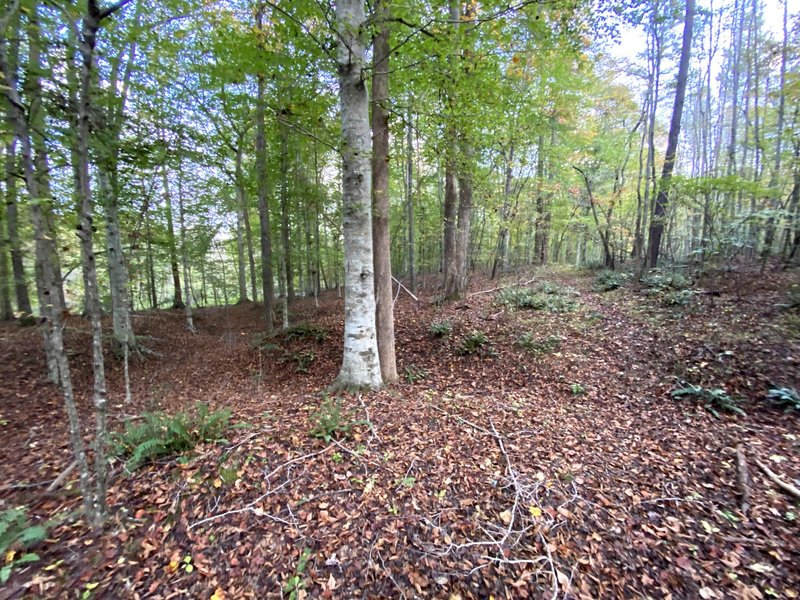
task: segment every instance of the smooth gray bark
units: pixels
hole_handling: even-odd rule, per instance
[[[363,0],[340,0],[336,5],[338,65],[342,127],[342,144],[343,166],[342,178],[344,250],[345,262],[345,318],[343,359],[336,385],[379,388],[382,384],[375,325],[374,268],[372,245],[371,202],[371,172],[370,165],[371,137],[369,123],[369,103],[365,81],[366,48],[364,39],[365,20]]]

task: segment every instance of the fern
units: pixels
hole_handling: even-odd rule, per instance
[[[193,415],[189,413],[179,413],[173,417],[162,413],[147,413],[143,415],[141,423],[127,423],[124,432],[112,434],[112,453],[117,456],[127,456],[126,466],[127,470],[134,470],[150,459],[184,453],[202,442],[222,441],[224,432],[230,428],[231,410],[227,409],[212,412],[207,405],[198,404]]]
[[[47,537],[47,528],[41,525],[31,525],[27,519],[25,509],[13,508],[0,512],[0,557],[4,558],[4,564],[0,570],[0,584],[5,584],[9,579],[14,569],[25,564],[31,563],[39,560],[38,554],[26,551],[17,557],[17,550],[26,550]]]

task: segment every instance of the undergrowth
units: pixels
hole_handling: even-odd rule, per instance
[[[185,453],[201,443],[224,441],[224,434],[230,427],[231,410],[226,408],[212,412],[206,404],[198,403],[193,412],[182,412],[172,416],[162,412],[144,413],[140,422],[128,421],[123,431],[112,433],[112,455],[127,458],[125,466],[128,471],[132,471],[149,461],[157,458]]]
[[[5,584],[11,576],[12,572],[22,566],[39,560],[39,555],[28,551],[33,546],[47,537],[47,529],[41,525],[33,525],[28,521],[25,509],[21,508],[11,508],[0,512],[0,584]]]
[[[708,388],[683,382],[681,386],[671,392],[672,398],[695,398],[702,402],[705,409],[716,417],[720,418],[720,411],[744,416],[746,414],[739,405],[739,401],[732,397],[723,388]]]

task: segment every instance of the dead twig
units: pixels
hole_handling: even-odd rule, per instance
[[[45,493],[51,493],[61,486],[70,474],[77,466],[77,461],[73,461],[48,487]]]
[[[392,277],[392,280],[401,288],[407,292],[415,301],[419,302],[419,298],[409,290],[399,281],[394,277]],[[398,290],[398,295],[399,293],[399,288]],[[396,297],[395,300],[396,302]]]
[[[800,498],[800,489],[793,485],[784,481],[764,464],[757,460],[756,463],[762,471],[766,474],[769,479],[785,492],[797,498]]]
[[[735,449],[737,462],[737,485],[741,498],[741,509],[743,514],[747,515],[750,507],[751,489],[751,480],[745,455],[740,446]]]
[[[536,280],[536,276],[524,282],[518,282],[504,286],[500,286],[486,290],[479,291],[468,294],[467,297],[490,293],[512,287],[519,286],[524,286],[529,284]]]

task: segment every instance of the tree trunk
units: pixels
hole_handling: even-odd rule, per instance
[[[237,222],[237,264],[239,296],[239,302],[248,302],[247,293],[246,272],[244,242],[244,214],[246,210],[244,199],[244,186],[242,170],[242,147],[241,140],[236,150],[235,175],[236,210]]]
[[[777,120],[774,163],[769,183],[770,195],[768,206],[771,212],[766,224],[764,244],[762,250],[762,273],[766,265],[766,261],[771,254],[776,230],[776,217],[774,213],[780,205],[781,191],[779,186],[785,109],[785,90],[788,47],[788,0],[784,0],[783,29],[783,40],[781,48],[781,59],[779,99]]]
[[[675,98],[668,136],[668,143],[652,220],[650,228],[649,251],[649,262],[651,269],[657,266],[667,207],[669,202],[670,183],[675,161],[688,76],[689,62],[690,57],[695,4],[695,0],[687,0],[684,27]]]
[[[286,116],[282,113],[278,117],[278,125],[281,151],[280,156],[280,195],[281,227],[281,252],[280,256],[281,276],[283,283],[283,292],[281,296],[282,308],[282,329],[286,330],[289,326],[288,301],[294,297],[293,275],[291,265],[291,257],[288,196],[288,171],[289,167],[288,144],[288,129],[284,121]]]
[[[412,128],[411,112],[410,107],[407,113],[406,134],[407,155],[406,170],[406,199],[408,230],[408,263],[409,285],[412,292],[416,293],[416,268],[415,245],[415,236],[413,182],[413,151]]]
[[[389,12],[382,0],[377,0],[373,11],[378,29],[373,46],[372,102],[372,174],[373,186],[372,195],[373,203],[372,230],[374,261],[377,341],[382,379],[385,385],[398,380],[395,352],[391,261],[389,219],[389,118],[386,106],[389,99],[389,31],[387,21]]]
[[[178,180],[179,224],[181,252],[181,259],[184,283],[184,292],[185,312],[187,329],[193,333],[195,332],[193,321],[192,304],[193,300],[190,277],[189,276],[189,265],[188,250],[186,238],[185,209],[185,200],[183,190],[183,174],[181,166],[180,151],[179,146]]]
[[[341,109],[343,170],[342,179],[344,252],[345,256],[345,319],[343,360],[336,384],[343,387],[352,386],[379,388],[382,384],[376,336],[371,214],[371,195],[369,106],[364,72],[366,59],[364,36],[365,22],[363,0],[340,0],[336,5],[338,64]]]
[[[16,187],[17,170],[16,157],[16,140],[12,139],[6,145],[6,215],[9,251],[10,251],[16,303],[18,311],[27,315],[31,315],[32,311],[23,261],[23,255],[18,226],[18,209]]]
[[[457,187],[455,157],[447,156],[445,166],[445,180],[443,218],[443,242],[442,265],[444,284],[444,296],[448,299],[456,297],[457,283],[457,259],[456,255],[457,221],[458,191]],[[447,152],[452,152],[451,146]]]
[[[96,423],[94,442],[95,464],[95,486],[93,511],[90,517],[94,526],[101,527],[107,514],[106,499],[106,488],[107,468],[105,455],[107,431],[106,422],[107,405],[105,372],[102,342],[102,313],[97,278],[96,257],[94,251],[94,207],[90,176],[90,151],[91,119],[94,109],[93,104],[92,79],[95,66],[95,48],[102,17],[97,3],[90,0],[83,21],[80,42],[80,54],[81,60],[77,142],[80,208],[78,236],[81,241],[81,255],[85,281],[88,287],[85,291],[87,313],[91,323],[92,337],[92,362],[94,377],[93,395]]]
[[[162,167],[162,175],[163,189],[166,207],[167,233],[167,240],[173,284],[174,294],[174,298],[172,308],[179,309],[186,308],[183,299],[177,253],[177,246],[175,236],[172,199],[169,187],[167,168],[165,163]]]
[[[274,331],[273,319],[274,307],[274,287],[272,263],[272,253],[269,210],[268,201],[268,185],[266,159],[265,118],[265,83],[264,76],[259,74],[257,80],[256,123],[256,166],[258,202],[260,229],[261,267],[262,277],[262,294],[264,301],[264,315],[267,333],[271,335]],[[263,4],[259,2],[256,14],[256,26],[258,31],[263,31]]]

